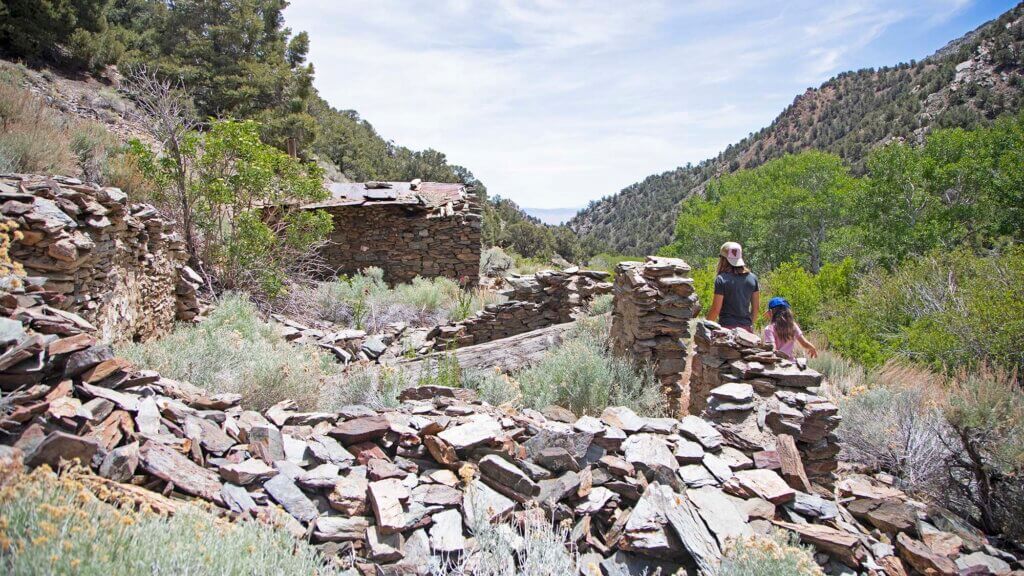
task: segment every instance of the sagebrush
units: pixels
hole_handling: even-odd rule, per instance
[[[329,354],[311,346],[297,346],[284,340],[271,325],[261,319],[255,306],[242,295],[228,294],[221,299],[212,313],[200,324],[179,326],[164,338],[123,346],[118,352],[141,367],[159,371],[165,377],[188,381],[213,393],[231,392],[243,395],[243,405],[249,409],[262,411],[283,399],[295,400],[304,409],[313,409],[318,405],[321,395],[320,391],[326,379],[337,374],[341,368]]]
[[[73,574],[85,576],[125,576],[139,574],[212,574],[245,576],[255,574],[302,575],[328,575],[340,572],[326,562],[311,545],[298,541],[285,530],[270,527],[252,520],[230,523],[200,508],[184,504],[172,518],[149,512],[141,512],[100,501],[72,473],[59,477],[44,466],[26,474],[20,471],[0,481],[0,572],[14,576]]]

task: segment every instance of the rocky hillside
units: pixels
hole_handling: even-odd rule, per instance
[[[621,253],[638,254],[651,253],[671,241],[678,202],[701,190],[708,179],[723,173],[756,166],[785,154],[814,148],[838,154],[859,171],[870,149],[893,138],[918,140],[932,128],[975,126],[1004,113],[1020,111],[1024,88],[1021,57],[1024,50],[1024,3],[997,19],[956,40],[923,61],[881,68],[846,72],[799,96],[767,127],[721,152],[717,157],[652,176],[582,210],[568,225],[582,236],[594,238]]]

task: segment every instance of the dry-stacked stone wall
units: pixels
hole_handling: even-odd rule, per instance
[[[169,221],[160,216],[151,205],[129,203],[126,195],[117,188],[104,188],[71,178],[22,175],[2,175],[0,179],[0,214],[4,219],[16,222],[21,236],[12,243],[10,257],[22,264],[27,275],[24,281],[30,291],[39,293],[52,308],[76,313],[93,326],[97,335],[104,340],[142,340],[164,332],[176,319],[189,320],[199,312],[196,292],[201,279],[184,265],[187,258],[184,243]]]
[[[757,336],[741,329],[725,329],[712,321],[697,322],[695,338],[696,349],[690,380],[690,414],[701,414],[710,421],[737,446],[753,456],[769,447],[768,451],[785,451],[791,442],[800,453],[807,476],[818,483],[830,485],[838,464],[839,442],[834,432],[840,421],[837,406],[815,392],[824,378],[801,360],[792,362],[776,354],[771,343],[764,342]]]
[[[689,330],[690,320],[700,311],[700,304],[694,291],[693,280],[689,276],[691,269],[683,260],[663,257],[648,257],[645,262],[623,262],[618,265],[615,277],[611,337],[613,351],[617,354],[631,356],[639,362],[651,366],[665,393],[671,414],[678,414],[686,407],[684,377],[687,366]]]
[[[384,271],[384,279],[391,284],[407,283],[416,277],[447,277],[473,287],[478,283],[481,246],[481,215],[474,196],[468,193],[464,199],[433,208],[400,204],[370,203],[353,206],[340,206],[325,208],[333,217],[334,229],[329,238],[330,242],[321,252],[328,266],[338,274],[354,274],[369,267],[378,267]]]
[[[525,276],[513,275],[506,279],[512,288],[504,294],[509,298],[505,303],[488,305],[481,311],[466,320],[439,326],[427,335],[434,349],[441,350],[483,343],[527,332],[555,324],[570,322],[577,318],[595,296],[611,292],[612,285],[608,280],[609,274],[601,271],[583,270],[574,267],[560,271],[548,270]]]

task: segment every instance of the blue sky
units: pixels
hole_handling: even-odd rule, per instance
[[[797,95],[842,71],[919,59],[1012,7],[1016,2],[977,0],[888,1],[882,0],[813,1],[661,0],[598,1],[580,0],[293,0],[285,15],[289,27],[309,31],[318,90],[335,107],[355,109],[386,138],[416,149],[431,147],[446,153],[452,162],[466,166],[495,193],[525,206],[543,208],[579,207],[650,175],[713,156],[727,145],[768,124]]]

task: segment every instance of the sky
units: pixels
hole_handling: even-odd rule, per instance
[[[468,167],[490,192],[532,208],[578,208],[648,176],[714,156],[726,146],[767,125],[798,95],[843,71],[920,59],[1013,6],[1016,2],[987,0],[825,0],[685,0],[294,0],[284,14],[289,28],[308,31],[318,91],[334,107],[357,110],[384,138],[414,149],[434,148],[446,154],[450,162]]]

